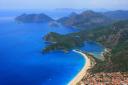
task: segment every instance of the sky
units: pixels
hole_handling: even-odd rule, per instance
[[[3,9],[49,9],[64,8],[69,8],[80,9],[84,8],[89,9],[104,9],[115,10],[119,9],[118,10],[122,9],[124,10],[128,10],[128,0],[0,0],[0,10]]]

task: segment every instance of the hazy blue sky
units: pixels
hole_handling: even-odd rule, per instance
[[[63,8],[82,8],[95,9],[93,8],[98,9],[96,8],[100,9],[98,8],[111,9],[126,9],[124,10],[128,9],[128,0],[0,0],[0,9],[48,9]]]

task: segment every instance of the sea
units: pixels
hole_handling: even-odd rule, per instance
[[[56,32],[61,34],[65,34],[79,31],[79,30],[68,27],[63,26],[55,27],[51,26],[47,23],[18,23],[14,20],[16,16],[21,14],[21,13],[14,11],[0,11],[0,85],[67,85],[77,74],[82,68],[86,62],[83,57],[79,54],[75,53],[72,50],[68,53],[64,53],[60,51],[57,51],[43,54],[42,51],[46,44],[43,38],[47,33],[52,32]],[[94,54],[96,55],[101,53],[103,51],[103,47],[100,45],[94,42],[85,42],[85,47],[84,45],[81,49]],[[57,18],[61,17],[65,14],[61,13],[63,14],[57,14],[56,15],[60,15],[57,17],[52,16],[50,17]],[[54,15],[56,14],[55,13],[52,14]],[[50,15],[52,15],[51,12]]]

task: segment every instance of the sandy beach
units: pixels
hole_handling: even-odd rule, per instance
[[[75,52],[80,54],[85,58],[86,62],[83,68],[82,69],[76,76],[72,81],[70,81],[68,85],[75,85],[79,82],[80,82],[81,79],[86,75],[87,71],[91,66],[90,60],[87,56],[86,54],[76,50],[72,50]]]

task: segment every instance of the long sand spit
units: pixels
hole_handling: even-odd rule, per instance
[[[72,78],[74,79],[70,81],[68,85],[75,85],[82,80],[82,78],[86,75],[87,71],[91,66],[91,61],[87,56],[86,54],[82,52],[77,50],[72,50],[75,52],[81,54],[84,58],[86,62],[84,66],[81,71],[77,74],[75,78]]]

